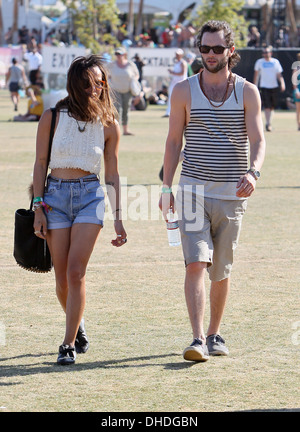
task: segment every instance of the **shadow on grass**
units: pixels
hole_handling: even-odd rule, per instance
[[[175,353],[160,355],[133,357],[121,359],[113,359],[104,361],[88,362],[83,362],[85,358],[81,355],[78,355],[75,365],[65,366],[57,365],[56,360],[57,352],[53,353],[35,354],[24,354],[19,356],[0,358],[0,378],[14,378],[38,374],[57,373],[88,371],[98,369],[109,369],[144,368],[156,366],[158,367],[162,367],[167,370],[177,370],[190,368],[197,363],[193,362],[164,362],[163,359],[170,359],[170,357],[179,357],[179,354]],[[46,361],[28,364],[6,365],[1,365],[1,362],[6,362],[19,359],[48,357],[53,356],[55,361],[51,362]],[[20,382],[10,383],[0,383],[0,386],[16,385]]]

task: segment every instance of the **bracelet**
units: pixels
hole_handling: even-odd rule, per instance
[[[39,201],[39,202],[34,203],[32,209],[34,212],[38,209],[44,207],[47,213],[48,213],[49,209],[51,212],[52,208],[52,207],[47,204],[43,201]]]
[[[36,202],[38,203],[34,203],[32,209],[34,212],[38,209],[42,207],[42,206],[41,202]]]
[[[41,197],[37,197],[33,199],[33,203],[43,202],[43,198]]]
[[[168,187],[162,187],[162,193],[172,193],[172,188],[171,187],[167,188]]]

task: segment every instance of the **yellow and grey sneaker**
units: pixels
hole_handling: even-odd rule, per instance
[[[184,359],[189,361],[204,362],[208,360],[209,359],[209,355],[207,347],[205,343],[199,338],[195,338],[191,345],[186,348],[183,353],[183,355]]]
[[[208,349],[209,355],[213,355],[215,356],[222,355],[226,355],[230,354],[228,349],[225,345],[225,341],[220,335],[216,334],[212,334],[212,335],[207,336],[206,341]]]

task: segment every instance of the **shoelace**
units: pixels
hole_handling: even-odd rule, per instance
[[[195,344],[199,344],[202,345],[203,343],[203,341],[201,339],[197,338],[195,338],[191,345],[192,346],[197,345]]]
[[[225,340],[219,335],[214,335],[213,341],[216,342],[220,342],[224,344],[225,344]]]
[[[70,345],[62,345],[62,353],[65,354],[74,354],[75,348],[73,347],[68,346]]]

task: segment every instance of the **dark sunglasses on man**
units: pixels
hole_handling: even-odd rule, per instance
[[[205,54],[207,54],[212,50],[214,54],[223,54],[224,50],[231,47],[225,46],[225,47],[220,45],[212,46],[204,45],[200,45],[199,48],[200,53]]]

